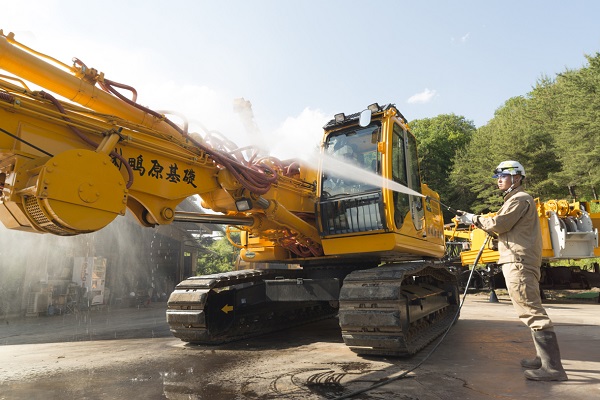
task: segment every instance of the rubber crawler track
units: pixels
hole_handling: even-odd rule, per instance
[[[447,329],[454,319],[458,306],[458,288],[455,277],[444,266],[426,262],[409,262],[366,270],[355,271],[346,277],[340,295],[340,307],[339,316],[344,342],[356,353],[366,355],[404,356],[415,354]]]
[[[234,341],[300,325],[320,319],[335,316],[337,309],[330,306],[328,302],[264,302],[264,279],[284,278],[289,279],[302,277],[302,270],[242,270],[190,278],[178,284],[169,299],[167,307],[167,321],[174,336],[186,342],[198,344],[219,344]]]

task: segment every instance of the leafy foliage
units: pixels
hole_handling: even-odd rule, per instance
[[[238,249],[232,246],[228,239],[223,237],[216,239],[209,237],[200,239],[202,248],[201,254],[198,259],[197,267],[196,271],[198,275],[204,275],[225,272],[233,270],[235,265],[236,260],[239,253]]]
[[[529,193],[544,200],[559,198],[582,200],[598,199],[600,178],[600,52],[587,57],[588,65],[577,70],[566,70],[554,79],[544,76],[537,81],[529,93],[508,99],[495,113],[494,118],[476,130],[472,123],[461,116],[451,115],[441,115],[435,118],[412,121],[411,126],[419,144],[421,170],[424,182],[440,193],[443,202],[457,208],[478,213],[497,210],[502,201],[491,172],[502,160],[518,160],[525,168],[527,177],[525,183]]]
[[[462,196],[455,189],[448,178],[454,167],[456,155],[464,150],[465,146],[469,143],[476,130],[473,122],[454,114],[445,114],[432,118],[416,120],[410,123],[411,129],[417,140],[419,152],[419,163],[423,182],[438,192],[443,200],[452,202]]]
[[[563,167],[558,179],[560,184],[568,187],[572,195],[598,199],[597,189],[600,183],[600,53],[596,53],[595,57],[587,56],[589,66],[576,71],[567,71],[557,77],[557,85],[560,90],[562,106],[558,115],[558,146],[561,151],[559,155]]]

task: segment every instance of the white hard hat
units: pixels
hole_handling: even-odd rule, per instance
[[[498,178],[499,175],[520,175],[525,177],[525,171],[523,166],[519,162],[515,161],[503,161],[498,165],[494,171],[493,178]]]

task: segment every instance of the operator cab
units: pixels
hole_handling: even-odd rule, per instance
[[[364,247],[368,241],[366,234],[373,233],[373,251],[381,252],[388,250],[396,252],[401,246],[414,257],[415,249],[407,244],[409,240],[418,239],[426,248],[430,247],[429,239],[435,239],[436,255],[443,244],[443,223],[438,206],[439,221],[435,222],[435,238],[429,238],[426,227],[428,216],[431,224],[433,214],[426,216],[426,209],[432,212],[433,203],[426,203],[423,197],[434,193],[421,184],[415,138],[410,132],[404,118],[392,104],[382,107],[375,105],[361,113],[346,116],[339,114],[325,126],[325,137],[322,147],[322,160],[319,187],[320,200],[318,207],[321,234],[325,252],[347,252],[347,248],[338,247],[344,242],[350,244],[351,237],[360,238],[360,246]]]

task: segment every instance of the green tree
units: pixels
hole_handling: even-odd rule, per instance
[[[557,143],[560,150],[558,155],[563,167],[558,177],[559,184],[568,188],[570,196],[574,198],[591,198],[598,199],[598,188],[600,184],[600,117],[600,52],[592,56],[586,56],[589,65],[578,70],[568,70],[558,76],[556,82],[559,93],[558,98],[562,106],[558,115],[558,126]]]
[[[239,251],[239,250],[232,245],[227,238],[223,238],[214,239],[209,237],[202,239],[202,254],[199,256],[196,271],[197,275],[204,275],[225,272],[233,270]]]
[[[540,109],[531,97],[518,96],[507,100],[505,104],[495,112],[494,118],[476,132],[463,153],[457,156],[456,168],[452,171],[451,178],[453,184],[463,196],[462,204],[476,212],[494,211],[503,203],[492,175],[493,170],[503,160],[517,160],[524,166],[527,175],[526,184],[529,191],[535,196],[544,197],[555,194],[556,188],[551,177],[560,170],[560,163],[555,161],[557,156],[553,136],[546,128],[547,120],[539,117]]]
[[[564,198],[567,194],[566,187],[560,185],[557,179],[563,167],[562,161],[559,156],[561,150],[557,140],[559,129],[559,115],[561,111],[561,92],[556,82],[547,77],[541,77],[530,93],[526,113],[526,123],[530,126],[531,138],[528,142],[532,145],[526,150],[531,154],[527,179],[529,188],[537,196],[543,199],[549,199],[555,197]]]
[[[431,121],[413,123],[415,134],[420,142],[424,179],[456,208],[478,212],[496,211],[503,202],[491,173],[498,163],[504,160],[517,160],[523,164],[527,173],[526,188],[534,196],[544,200],[559,198],[586,200],[598,198],[600,181],[600,52],[592,56],[586,56],[587,65],[579,69],[563,71],[554,78],[543,76],[537,80],[528,94],[511,98],[498,108],[490,121],[476,130],[464,148],[458,148],[449,175],[451,184],[446,187],[441,179],[443,168],[429,163],[433,160],[443,166],[444,154],[437,149],[437,144],[445,145],[443,138],[437,137],[429,132]]]
[[[423,182],[439,193],[442,201],[452,203],[459,195],[449,180],[449,176],[454,167],[456,154],[461,152],[470,141],[476,129],[474,123],[464,117],[453,114],[443,114],[436,117],[416,120],[410,122],[411,130],[417,139],[419,156],[419,163]]]

